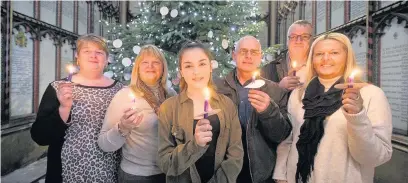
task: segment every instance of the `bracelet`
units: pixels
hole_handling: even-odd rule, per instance
[[[118,130],[121,136],[123,137],[127,137],[130,133],[130,131],[126,133],[124,133],[120,127],[119,123],[117,124],[118,126]]]

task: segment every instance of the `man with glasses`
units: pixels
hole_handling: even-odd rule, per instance
[[[287,116],[287,93],[275,83],[260,77],[257,78],[265,81],[265,85],[258,89],[249,89],[244,87],[252,82],[252,77],[260,65],[262,57],[261,45],[255,37],[251,36],[245,36],[239,40],[233,53],[233,58],[236,63],[236,68],[227,75],[222,81],[217,84],[217,91],[227,96],[235,103],[238,108],[238,117],[241,124],[244,153],[244,161],[242,170],[238,177],[237,183],[257,183],[272,182],[272,174],[275,166],[276,154],[276,146],[290,134],[291,126]]]
[[[275,82],[279,82],[279,86],[286,89],[290,91],[294,89],[305,81],[306,73],[305,66],[309,51],[310,46],[312,41],[312,27],[311,23],[305,20],[297,20],[289,27],[287,35],[288,35],[287,43],[288,47],[288,53],[283,54],[278,58],[270,63],[264,66],[261,73],[262,76],[270,80]],[[291,73],[295,70],[297,71],[295,76]],[[297,67],[293,68],[294,62],[296,62],[296,66]]]

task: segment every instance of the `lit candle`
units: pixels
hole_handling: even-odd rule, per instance
[[[72,65],[68,65],[67,67],[69,74],[67,80],[70,82],[72,82],[72,77],[75,71],[75,67]]]
[[[204,117],[206,120],[208,116],[208,112],[207,114],[209,105],[210,93],[209,88],[206,87],[204,90],[204,99],[205,97],[204,106],[204,113],[205,111],[204,116]]]
[[[136,98],[132,90],[129,95],[129,96],[131,99],[132,103],[135,103],[136,102]]]
[[[297,64],[296,61],[293,61],[292,66],[293,70],[294,68],[293,75],[294,76],[296,76],[296,68]]]
[[[257,74],[258,76],[258,71],[255,71],[253,74],[252,79],[252,83],[254,83],[256,79]]]
[[[355,71],[354,69],[348,78],[348,84],[349,82],[348,87],[349,88],[353,88],[353,84],[355,75],[358,73],[358,70],[355,69]]]

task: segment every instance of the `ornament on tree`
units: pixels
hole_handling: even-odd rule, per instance
[[[213,32],[210,30],[208,33],[208,37],[211,38],[213,37]]]
[[[211,65],[213,70],[214,69],[218,68],[218,62],[215,60],[211,60]]]
[[[141,49],[141,47],[136,45],[136,46],[133,47],[133,51],[135,54],[139,54],[139,53]]]
[[[108,59],[109,64],[110,63],[114,63],[115,62],[114,55],[113,54],[109,54]]]
[[[268,61],[272,61],[273,60],[273,56],[271,54],[267,54],[266,57],[267,62]]]
[[[122,61],[123,66],[127,67],[131,65],[131,60],[130,59],[126,57],[127,58],[123,58]]]
[[[178,14],[178,10],[174,9],[170,12],[171,17],[175,18],[175,16],[176,18]]]
[[[120,48],[122,45],[123,44],[121,40],[119,39],[117,39],[113,41],[113,46],[116,48]]]
[[[114,73],[112,72],[114,71],[108,71],[104,73],[104,76],[110,78],[112,78]]]
[[[224,39],[222,41],[222,47],[225,49],[227,49],[229,45],[228,44],[228,40]]]
[[[160,12],[162,16],[163,19],[169,12],[169,9],[165,6],[164,6],[160,8]]]
[[[126,81],[127,81],[131,79],[131,74],[127,73],[123,73],[125,74],[123,76]]]

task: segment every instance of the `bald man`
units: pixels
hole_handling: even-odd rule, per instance
[[[273,182],[272,177],[276,159],[276,146],[290,134],[291,130],[291,125],[287,116],[287,93],[275,83],[260,77],[257,78],[265,81],[265,85],[258,89],[248,89],[244,87],[251,82],[252,74],[259,68],[262,56],[261,45],[255,37],[251,36],[245,36],[239,40],[233,53],[233,58],[236,63],[236,68],[227,75],[222,81],[217,83],[218,92],[227,96],[232,99],[238,109],[239,119],[243,133],[242,137],[244,152],[244,162],[242,170],[238,177],[237,183],[256,183]]]

